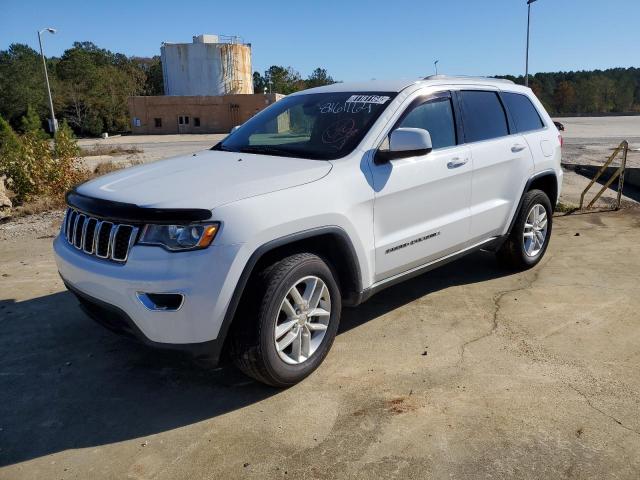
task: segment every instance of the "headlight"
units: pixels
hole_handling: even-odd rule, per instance
[[[210,223],[208,224],[176,225],[156,225],[150,224],[145,226],[139,242],[141,244],[161,246],[171,251],[193,250],[209,247],[219,229],[219,223]]]

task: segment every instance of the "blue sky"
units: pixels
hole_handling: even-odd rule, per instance
[[[375,78],[413,78],[433,73],[433,61],[438,58],[440,73],[476,75],[523,74],[526,24],[526,0],[480,0],[306,1],[160,1],[112,0],[108,2],[32,0],[0,0],[0,50],[15,42],[26,43],[37,49],[36,30],[48,26],[56,27],[59,33],[45,37],[45,54],[58,56],[75,41],[92,41],[101,47],[131,55],[149,56],[158,54],[161,41],[190,42],[193,35],[201,33],[236,34],[253,44],[253,68],[261,71],[273,64],[292,66],[306,76],[317,66],[323,66],[337,79],[344,81]],[[538,0],[532,7],[532,24],[530,72],[640,66],[640,0]]]

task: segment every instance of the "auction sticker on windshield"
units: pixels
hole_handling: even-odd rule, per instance
[[[387,102],[390,98],[389,96],[369,95],[353,95],[346,100],[347,103],[353,102],[362,103],[366,103],[383,104]]]

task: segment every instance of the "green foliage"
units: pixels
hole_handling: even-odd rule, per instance
[[[21,118],[20,125],[20,131],[23,133],[31,132],[40,138],[48,138],[48,136],[42,128],[42,122],[40,117],[34,108],[30,104],[27,108],[26,114]]]
[[[151,58],[134,57],[132,60],[136,66],[143,71],[146,76],[143,95],[164,95],[164,86],[163,79],[162,64],[159,56],[155,56]]]
[[[8,187],[16,194],[18,201],[23,200],[26,192],[32,188],[33,184],[28,165],[23,160],[23,152],[22,143],[7,121],[0,117],[0,177],[5,176],[8,181]]]
[[[328,73],[326,69],[322,68],[316,68],[312,73],[305,81],[305,88],[310,88],[322,86],[331,84],[336,83],[333,79]]]
[[[316,68],[307,79],[303,79],[299,73],[290,67],[276,66],[272,66],[261,75],[259,72],[254,72],[253,76],[254,92],[259,93],[267,92],[278,93],[287,95],[294,92],[305,89],[335,83],[332,77],[328,74],[326,69],[320,68]]]
[[[129,122],[128,117],[127,100],[129,96],[144,94],[147,77],[136,61],[100,48],[89,42],[77,43],[65,52],[56,66],[56,75],[63,85],[61,93],[65,107],[63,111],[64,118],[82,134],[99,135],[104,131],[112,132],[127,131]]]
[[[17,127],[20,119],[27,111],[28,105],[34,107],[39,115],[44,116],[46,112],[46,93],[42,61],[40,55],[27,45],[17,44],[11,44],[8,49],[0,52],[0,115]]]
[[[0,176],[7,177],[7,186],[14,193],[17,203],[28,201],[37,196],[44,195],[60,200],[67,190],[84,179],[86,175],[81,165],[78,157],[79,149],[77,143],[69,126],[63,122],[55,137],[53,142],[39,135],[37,130],[29,130],[21,135],[16,134],[7,122],[0,116]]]
[[[569,114],[612,113],[640,111],[640,68],[615,68],[614,69],[589,71],[545,73],[539,73],[530,77],[529,85],[551,114]],[[499,78],[507,78],[524,85],[524,77],[503,76]]]
[[[132,58],[100,48],[90,42],[77,42],[59,58],[48,59],[47,64],[57,118],[66,120],[75,131],[82,135],[99,135],[104,132],[120,132],[129,130],[127,99],[133,95],[159,95],[163,94],[162,69],[159,57],[147,58]],[[25,131],[21,118],[35,119],[35,115],[27,112],[30,105],[41,119],[50,117],[41,56],[27,45],[13,44],[5,51],[0,51],[0,114],[21,131]]]

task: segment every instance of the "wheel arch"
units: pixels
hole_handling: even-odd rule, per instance
[[[343,305],[355,305],[361,302],[363,288],[360,268],[356,251],[346,231],[338,226],[325,226],[294,233],[272,240],[260,246],[252,253],[241,274],[233,293],[217,338],[226,345],[227,337],[241,301],[248,292],[247,287],[254,273],[282,258],[289,255],[302,252],[314,253],[328,261],[336,272],[340,289],[343,299]]]
[[[554,210],[558,199],[558,193],[559,189],[557,175],[553,169],[549,169],[532,175],[527,181],[520,197],[518,205],[514,212],[510,222],[509,227],[506,233],[505,238],[509,236],[521,210],[524,197],[527,192],[534,189],[538,189],[542,191],[548,196]]]

